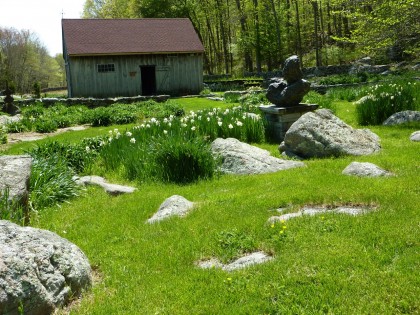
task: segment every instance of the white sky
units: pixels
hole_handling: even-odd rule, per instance
[[[0,26],[9,28],[12,27],[20,30],[25,29],[29,30],[37,35],[40,41],[48,50],[50,55],[53,56],[58,53],[62,53],[62,44],[61,21],[62,16],[65,18],[80,18],[82,13],[85,0],[0,0]]]

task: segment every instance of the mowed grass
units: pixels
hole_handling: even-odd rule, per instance
[[[409,140],[409,135],[420,126],[398,127],[377,126],[369,128],[380,136],[383,149],[379,154],[361,157],[345,157],[334,159],[313,159],[305,162],[307,167],[263,175],[247,176],[223,175],[216,179],[183,186],[164,184],[135,185],[138,189],[134,194],[115,197],[110,197],[99,188],[89,187],[85,194],[69,203],[40,212],[33,225],[53,231],[75,243],[85,252],[97,274],[95,285],[72,310],[70,314],[316,314],[320,313],[343,314],[415,314],[420,312],[420,259],[420,231],[419,144]],[[275,258],[270,262],[234,272],[226,272],[218,269],[202,270],[195,265],[198,260],[221,256],[231,248],[221,247],[221,236],[224,231],[248,236],[255,245],[255,250],[264,250]],[[375,211],[358,217],[335,214],[329,214],[291,219],[283,224],[270,225],[267,221],[281,207],[287,207],[287,212],[293,212],[305,205],[353,205],[375,206]],[[163,200],[177,193],[196,203],[195,209],[186,218],[175,218],[152,225],[144,223],[156,212]],[[358,178],[341,175],[342,170],[352,161],[371,162],[396,174],[389,178]],[[354,126],[354,105],[343,102],[337,104],[337,115]],[[264,144],[264,148],[277,155],[277,145]],[[82,138],[87,131],[73,133]],[[60,135],[60,141],[65,141],[65,135]]]

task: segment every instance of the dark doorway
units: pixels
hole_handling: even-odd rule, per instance
[[[156,93],[156,75],[155,66],[140,66],[141,72],[141,81],[142,95],[155,95]]]

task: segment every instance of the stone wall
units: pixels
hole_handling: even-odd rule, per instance
[[[149,100],[153,100],[157,102],[164,102],[169,99],[170,95],[160,95],[156,96],[141,96],[129,97],[107,98],[42,98],[38,99],[34,98],[19,100],[15,100],[14,103],[19,106],[24,106],[31,105],[38,102],[42,103],[46,107],[52,106],[57,103],[62,103],[70,106],[73,105],[84,105],[90,107],[108,106],[117,103],[128,104],[132,103],[145,101]]]

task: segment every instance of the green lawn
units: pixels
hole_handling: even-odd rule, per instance
[[[108,196],[99,188],[89,187],[84,195],[62,206],[42,210],[34,221],[34,226],[51,230],[75,243],[85,252],[96,272],[97,280],[92,290],[72,309],[71,314],[340,314],[416,314],[420,312],[420,231],[419,144],[409,141],[409,135],[420,126],[390,127],[377,126],[370,129],[381,137],[382,150],[379,154],[361,157],[346,157],[334,159],[313,159],[305,162],[307,167],[263,175],[247,176],[224,175],[216,179],[183,186],[166,184],[145,184],[129,183],[139,188],[134,194],[115,197]],[[194,265],[198,260],[213,257],[223,257],[227,252],[241,248],[244,237],[257,250],[264,250],[275,258],[268,263],[229,273],[218,269],[202,270]],[[357,217],[335,214],[296,218],[286,222],[286,231],[280,236],[281,225],[272,226],[266,222],[281,207],[289,207],[287,211],[292,212],[307,204],[316,205],[337,205],[358,204],[369,205],[377,209],[373,212]],[[144,222],[153,215],[164,200],[176,193],[196,203],[195,209],[186,218],[175,218],[150,226]],[[396,174],[390,178],[357,178],[341,175],[342,170],[352,161],[371,162]],[[107,128],[94,128],[84,131],[67,133],[56,137],[61,141],[74,141],[78,138],[107,132]],[[355,127],[354,105],[340,101],[337,105],[337,115]],[[222,247],[221,236],[227,233],[239,235],[230,245]],[[187,99],[185,109],[190,110],[202,99]],[[263,147],[278,155],[277,145],[264,144]],[[31,144],[20,144],[8,152],[18,152]],[[113,174],[113,180],[127,183]]]

